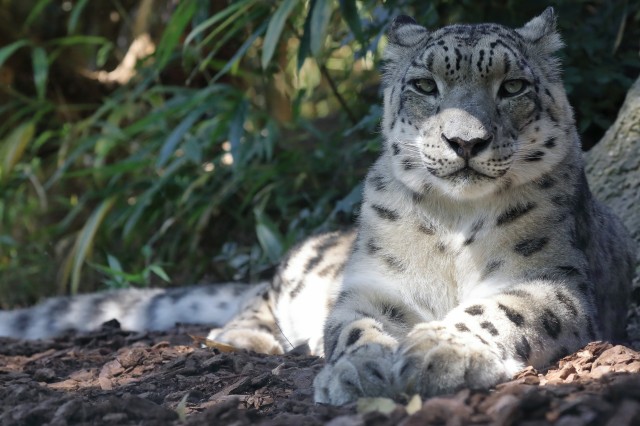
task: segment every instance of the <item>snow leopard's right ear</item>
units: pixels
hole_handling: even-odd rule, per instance
[[[550,54],[562,48],[563,43],[557,29],[556,16],[553,7],[547,7],[541,15],[537,16],[532,19],[522,27],[515,30],[538,51],[544,54]]]
[[[386,62],[397,62],[404,58],[407,52],[420,43],[428,35],[428,30],[420,25],[411,17],[404,15],[400,15],[391,22],[389,29],[387,33],[388,43],[383,56]]]

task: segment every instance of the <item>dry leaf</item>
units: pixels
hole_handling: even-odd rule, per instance
[[[360,398],[357,402],[357,413],[362,414],[375,411],[387,414],[391,413],[396,407],[396,403],[392,399],[386,398]]]
[[[212,349],[216,349],[223,353],[237,352],[241,350],[233,346],[224,343],[211,340],[201,336],[195,336],[188,334],[193,339],[194,343],[200,346],[200,347],[204,347]]]
[[[422,402],[421,398],[419,394],[415,394],[410,400],[405,407],[408,414],[408,415],[412,415],[417,412],[422,408]]]

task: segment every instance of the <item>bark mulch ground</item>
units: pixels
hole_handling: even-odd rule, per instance
[[[618,426],[640,425],[640,353],[628,347],[596,342],[565,358],[543,373],[529,368],[519,373],[513,380],[490,391],[462,390],[456,394],[423,400],[415,398],[398,405],[390,400],[368,399],[341,408],[313,404],[312,379],[323,364],[323,360],[304,355],[269,356],[245,352],[219,353],[215,350],[198,348],[188,334],[206,335],[206,329],[179,327],[169,332],[131,333],[107,327],[98,332],[82,335],[70,334],[50,341],[21,341],[0,338],[0,425],[66,425],[70,424],[141,425],[313,425],[328,424],[333,426],[436,425],[605,425]]]

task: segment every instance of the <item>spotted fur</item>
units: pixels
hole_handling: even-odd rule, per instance
[[[325,330],[326,366],[314,381],[317,402],[343,404],[361,396],[392,396],[416,392],[429,395],[451,392],[463,387],[486,388],[508,378],[526,365],[541,367],[594,339],[622,339],[632,271],[632,244],[618,219],[592,198],[584,176],[580,145],[573,117],[561,81],[558,60],[552,55],[562,46],[551,8],[516,31],[496,24],[454,25],[430,32],[407,17],[398,17],[390,26],[384,76],[384,152],[371,169],[366,180],[357,241],[345,271],[340,297],[329,315]]]
[[[454,25],[430,32],[408,17],[397,17],[390,25],[384,73],[383,153],[368,172],[357,230],[317,235],[300,244],[285,258],[271,283],[250,287],[236,285],[175,290],[124,291],[71,299],[55,299],[28,310],[0,312],[0,335],[34,338],[52,336],[66,328],[91,329],[114,317],[127,329],[165,328],[176,322],[209,322],[221,327],[211,331],[209,338],[265,353],[282,353],[306,343],[312,353],[326,356],[326,365],[314,382],[316,402],[342,404],[363,396],[433,395],[455,391],[461,387],[486,388],[506,379],[526,365],[541,367],[595,339],[623,339],[635,250],[620,221],[592,197],[584,175],[581,150],[572,113],[563,88],[555,52],[562,46],[551,8],[516,30],[493,24]]]

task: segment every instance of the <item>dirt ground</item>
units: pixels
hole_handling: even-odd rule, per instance
[[[415,397],[399,403],[381,399],[365,399],[344,407],[314,405],[312,398],[312,379],[323,364],[323,359],[294,353],[281,356],[271,356],[242,352],[221,353],[217,349],[199,348],[189,335],[206,335],[206,328],[180,327],[164,333],[133,333],[121,331],[116,325],[107,325],[99,332],[81,335],[69,334],[51,341],[21,341],[0,338],[0,425],[65,425],[69,424],[142,425],[313,425],[328,424],[334,426],[370,425],[525,425],[639,425],[640,419],[640,354],[629,347],[604,343],[593,343],[563,360],[544,373],[530,368],[519,373],[514,380],[489,391],[463,390],[455,394],[422,401]]]

